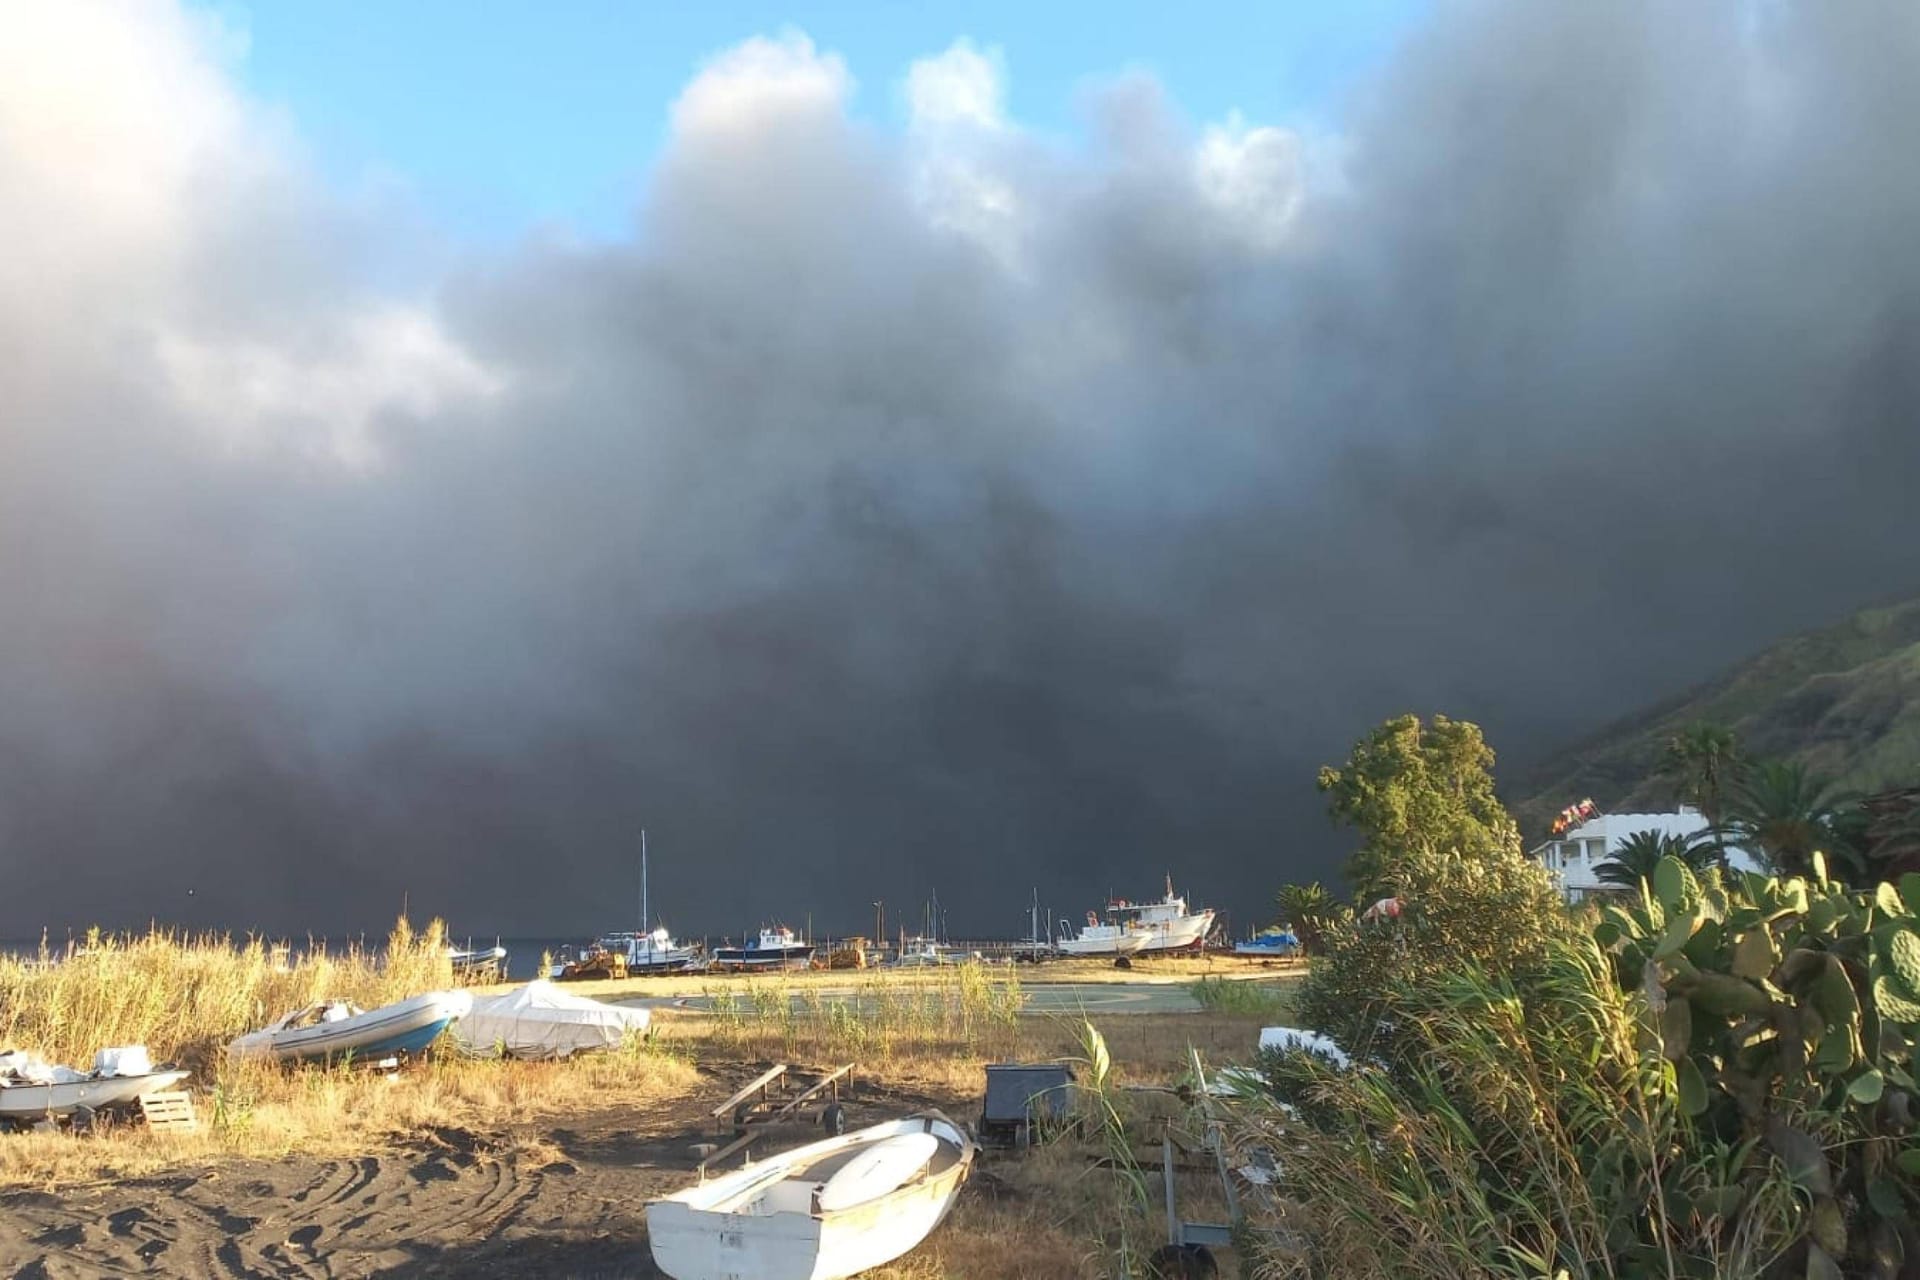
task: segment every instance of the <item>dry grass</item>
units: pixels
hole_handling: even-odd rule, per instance
[[[384,950],[330,952],[318,944],[296,958],[258,937],[236,942],[225,935],[193,935],[157,930],[141,935],[104,935],[95,929],[73,953],[30,960],[0,956],[0,1046],[25,1049],[85,1070],[100,1047],[145,1043],[156,1061],[175,1061],[201,1070],[219,1057],[230,1039],[285,1013],[322,999],[345,999],[370,1008],[425,991],[450,987],[453,983],[444,926],[437,919],[417,933],[405,918],[397,921]]]
[[[285,1012],[324,998],[344,998],[369,1007],[451,984],[444,932],[438,921],[417,933],[402,919],[384,951],[312,952],[289,961],[263,941],[155,932],[126,938],[90,934],[84,950],[55,962],[0,958],[0,1047],[24,1049],[85,1070],[98,1047],[145,1043],[156,1059],[190,1066],[202,1128],[194,1135],[155,1134],[133,1125],[88,1138],[62,1133],[16,1134],[0,1139],[0,1184],[52,1184],[149,1173],[179,1163],[228,1156],[273,1157],[296,1151],[325,1155],[361,1150],[380,1137],[434,1126],[483,1124],[563,1110],[587,1092],[606,1102],[644,1102],[687,1091],[698,1077],[692,1065],[653,1042],[635,1041],[622,1051],[565,1063],[466,1061],[443,1051],[392,1078],[345,1066],[288,1068],[273,1063],[229,1061],[224,1051],[231,1038]]]

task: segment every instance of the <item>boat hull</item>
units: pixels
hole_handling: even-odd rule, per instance
[[[70,1114],[82,1108],[98,1109],[135,1103],[143,1095],[163,1090],[187,1078],[190,1073],[184,1070],[169,1070],[137,1076],[115,1077],[39,1085],[12,1085],[0,1090],[0,1116],[17,1117]]]
[[[1168,921],[1151,921],[1141,925],[1142,930],[1151,934],[1145,951],[1165,951],[1199,949],[1213,926],[1214,912],[1207,910]]]
[[[961,1131],[943,1119],[959,1158],[923,1179],[848,1208],[834,1211],[722,1212],[701,1207],[702,1199],[736,1181],[752,1182],[761,1168],[778,1181],[784,1170],[815,1153],[856,1147],[874,1133],[904,1129],[921,1121],[902,1121],[780,1155],[713,1183],[650,1203],[646,1212],[649,1245],[655,1264],[673,1280],[840,1280],[886,1264],[916,1248],[945,1218],[971,1168],[974,1147]]]
[[[434,992],[335,1021],[301,1027],[265,1030],[240,1037],[228,1049],[234,1058],[262,1058],[285,1061],[380,1058],[422,1052],[452,1021],[471,1010],[471,997],[465,992]]]
[[[1137,954],[1147,949],[1151,939],[1142,932],[1109,937],[1083,938],[1062,938],[1057,945],[1060,952],[1072,956],[1116,956]]]

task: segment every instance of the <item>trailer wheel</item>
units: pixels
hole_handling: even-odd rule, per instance
[[[1217,1265],[1210,1251],[1203,1245],[1175,1245],[1169,1244],[1155,1251],[1148,1263],[1149,1274],[1161,1280],[1215,1280],[1219,1273]]]
[[[845,1107],[838,1103],[830,1103],[822,1110],[820,1121],[824,1130],[832,1136],[842,1136],[846,1131],[846,1116]]]

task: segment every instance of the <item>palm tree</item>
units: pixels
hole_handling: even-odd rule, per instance
[[[1716,860],[1725,865],[1723,827],[1729,790],[1738,785],[1745,762],[1733,730],[1706,722],[1697,722],[1679,729],[1668,741],[1661,773],[1675,783],[1681,799],[1693,805],[1708,821]]]
[[[1768,760],[1750,769],[1729,797],[1727,829],[1749,850],[1763,857],[1777,874],[1809,874],[1814,852],[1824,853],[1830,873],[1839,871],[1843,863],[1856,874],[1861,870],[1861,857],[1851,838],[1857,829],[1853,800],[1839,791],[1833,781],[1791,761]]]
[[[1705,837],[1708,833],[1690,837],[1674,835],[1654,830],[1641,830],[1628,835],[1607,861],[1597,864],[1594,870],[1595,877],[1600,883],[1634,889],[1639,887],[1643,879],[1650,879],[1662,858],[1671,856],[1697,871],[1714,864],[1719,856],[1717,846]]]
[[[1283,918],[1291,924],[1305,951],[1310,954],[1320,951],[1326,927],[1349,912],[1349,908],[1338,901],[1319,881],[1305,884],[1290,884],[1282,888],[1277,895],[1277,904]]]
[[[1868,856],[1876,877],[1890,879],[1920,870],[1920,796],[1907,801],[1904,809],[1886,812],[1868,820]]]

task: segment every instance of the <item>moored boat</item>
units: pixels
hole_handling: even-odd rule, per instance
[[[477,948],[471,949],[449,948],[449,961],[455,980],[462,983],[489,983],[503,980],[506,970],[507,952],[504,947],[497,945],[490,948]]]
[[[717,968],[746,969],[793,967],[805,967],[810,963],[814,950],[812,945],[797,937],[791,928],[781,925],[761,929],[757,938],[749,940],[744,946],[720,946],[711,953],[712,965]]]
[[[970,1171],[976,1147],[963,1128],[932,1112],[878,1125],[764,1159],[728,1175],[651,1202],[646,1211],[648,1241],[655,1264],[673,1280],[840,1280],[899,1258],[920,1244],[945,1217]]]
[[[472,997],[465,991],[431,992],[366,1011],[344,1001],[322,1001],[285,1016],[260,1030],[240,1036],[228,1048],[233,1058],[267,1058],[285,1061],[334,1058],[378,1059],[423,1051],[451,1022],[471,1011]]]

